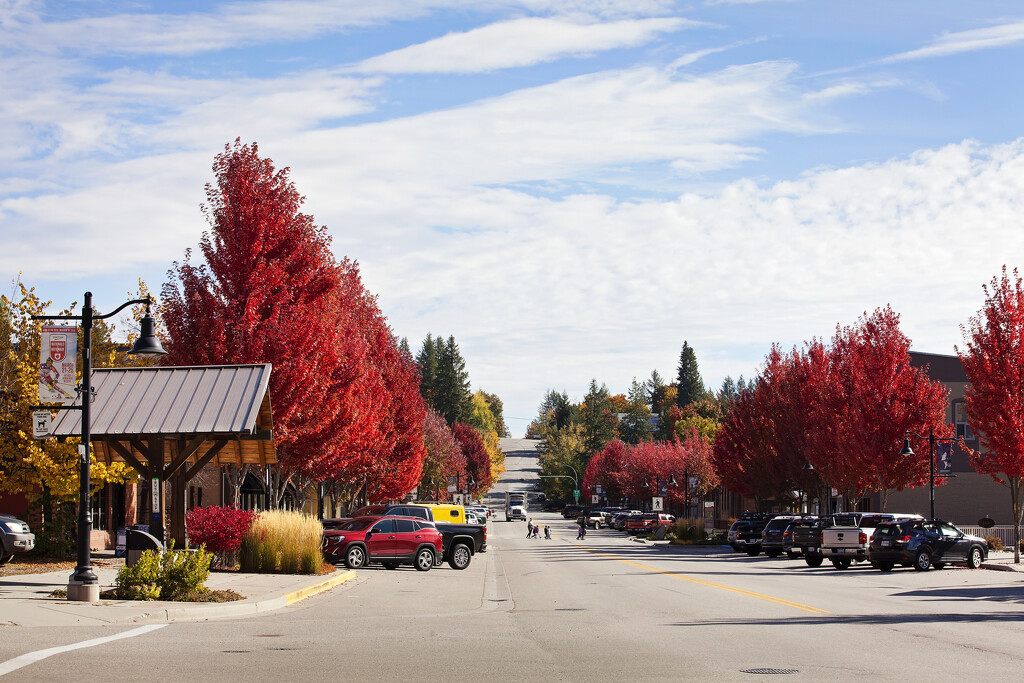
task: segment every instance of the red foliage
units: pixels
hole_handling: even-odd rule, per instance
[[[424,411],[412,360],[401,355],[374,298],[364,288],[355,262],[334,260],[325,228],[315,226],[311,216],[299,212],[303,200],[288,177],[288,169],[276,171],[271,160],[259,158],[257,146],[236,142],[215,159],[216,185],[208,185],[205,210],[211,229],[199,241],[206,264],[176,263],[163,290],[163,318],[169,335],[165,365],[272,363],[270,388],[278,462],[287,477],[298,472],[319,480],[366,481],[373,496],[382,499],[398,497],[416,485],[425,452],[420,444]]]
[[[436,497],[440,501],[449,499],[447,488],[448,479],[458,475],[464,478],[466,470],[466,459],[450,428],[443,417],[435,410],[428,408],[423,425],[423,437],[426,453],[421,481],[419,485],[421,499]]]
[[[585,496],[589,496],[596,492],[596,486],[600,485],[604,488],[606,498],[610,504],[617,503],[623,495],[619,483],[619,474],[622,470],[624,461],[627,457],[628,445],[617,439],[608,443],[604,449],[595,453],[588,462],[584,475],[582,485]]]
[[[471,493],[490,488],[491,482],[490,457],[486,450],[482,436],[474,427],[464,423],[455,423],[452,427],[452,432],[466,460],[466,474],[472,477],[475,484]]]
[[[193,508],[186,513],[186,526],[189,540],[192,545],[205,545],[208,552],[229,553],[238,550],[243,536],[256,517],[256,512],[228,507],[211,506]]]
[[[989,286],[983,287],[986,299],[982,309],[970,319],[969,324],[963,331],[966,341],[966,350],[957,350],[970,383],[965,392],[965,405],[972,430],[979,436],[982,448],[978,451],[968,450],[971,464],[976,471],[987,474],[1010,490],[1015,526],[1015,561],[1019,561],[1020,524],[1024,513],[1024,395],[1024,287],[1016,268],[1011,280],[1004,265],[1001,278],[993,278]]]

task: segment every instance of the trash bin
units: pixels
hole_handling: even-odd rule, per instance
[[[147,532],[134,528],[130,528],[126,530],[126,544],[125,557],[127,566],[134,566],[138,561],[142,554],[147,550],[163,551],[163,546],[157,538]]]

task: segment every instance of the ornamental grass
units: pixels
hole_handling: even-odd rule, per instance
[[[243,538],[239,552],[240,568],[243,572],[288,573],[320,573],[323,562],[321,552],[323,528],[319,520],[302,512],[274,510],[262,512],[254,521]]]

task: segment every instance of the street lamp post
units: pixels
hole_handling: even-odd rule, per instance
[[[656,480],[655,489],[659,495],[661,494],[662,484],[665,484],[666,492],[668,487],[675,487],[678,485],[673,473],[670,473],[669,478],[664,482],[656,475]],[[643,478],[641,486],[646,489],[651,488],[646,477]],[[653,507],[653,501],[652,503],[652,509]]]
[[[83,335],[82,356],[81,406],[57,408],[58,409],[81,409],[81,443],[79,447],[79,469],[80,473],[77,551],[77,564],[75,572],[69,578],[67,597],[69,601],[97,602],[99,598],[99,583],[91,565],[90,548],[91,522],[90,505],[90,450],[91,440],[90,405],[92,397],[91,378],[91,334],[93,321],[108,319],[130,305],[145,304],[146,312],[141,322],[140,335],[128,353],[133,355],[156,356],[166,354],[155,334],[155,323],[150,314],[151,298],[137,299],[126,302],[110,313],[103,315],[94,314],[92,306],[92,292],[85,292],[81,316],[32,316],[32,320],[81,320]]]
[[[930,427],[928,435],[929,449],[929,488],[930,518],[935,520],[935,498],[934,494],[935,480],[937,476],[947,476],[945,475],[936,475],[935,468],[935,445],[936,441],[946,441],[951,442],[956,440],[955,437],[936,437],[934,434],[934,428]],[[924,436],[906,429],[903,447],[899,455],[905,457],[912,457],[914,453],[910,446],[909,439],[909,435],[913,435],[917,438],[924,439]]]

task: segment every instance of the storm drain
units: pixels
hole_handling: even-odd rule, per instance
[[[766,668],[754,668],[739,671],[742,673],[753,674],[795,674],[800,671],[796,669]]]

